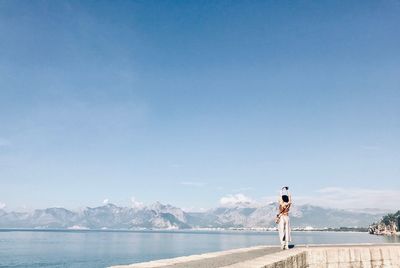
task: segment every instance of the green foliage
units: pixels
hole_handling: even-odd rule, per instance
[[[393,214],[389,214],[383,217],[381,223],[386,224],[384,225],[389,225],[393,223],[395,223],[397,227],[398,231],[399,230],[400,224],[400,210]]]

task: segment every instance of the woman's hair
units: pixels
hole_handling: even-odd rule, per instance
[[[288,195],[282,195],[282,198],[283,202],[288,203],[289,202],[289,198]]]

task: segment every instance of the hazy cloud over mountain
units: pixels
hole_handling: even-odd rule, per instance
[[[305,196],[295,196],[294,198],[295,202],[302,204],[314,204],[319,206],[335,208],[350,209],[379,208],[383,208],[391,210],[398,209],[398,204],[400,204],[400,190],[395,189],[387,190],[356,188],[350,188],[331,187],[327,188],[323,188],[313,192],[313,195]]]
[[[238,194],[233,194],[227,195],[221,198],[220,201],[220,205],[223,206],[234,206],[238,204],[249,204],[256,205],[256,201],[255,201],[249,197],[241,193],[236,193]]]

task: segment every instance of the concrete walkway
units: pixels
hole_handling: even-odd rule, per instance
[[[275,246],[258,246],[256,247],[244,248],[225,251],[201,254],[168,259],[159,260],[147,262],[128,265],[124,265],[112,266],[112,268],[153,268],[157,267],[168,268],[188,268],[186,267],[195,268],[214,268],[226,266],[236,263],[245,261],[257,258],[263,256],[275,253],[282,251],[279,247]]]
[[[312,268],[327,267],[331,268],[347,267],[351,268],[356,267],[375,267],[396,268],[400,267],[400,244],[363,244],[341,245],[301,245],[289,250],[282,250],[275,246],[262,246],[232,250],[168,259],[127,265],[113,266],[112,268],[192,268],[278,268],[303,268],[307,267]]]

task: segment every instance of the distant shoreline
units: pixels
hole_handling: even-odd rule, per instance
[[[73,229],[51,228],[0,228],[0,232],[69,232],[73,233],[82,232],[122,232],[145,233],[209,233],[241,233],[245,232],[252,233],[267,233],[278,232],[274,228],[268,229],[244,229],[240,228],[222,229],[198,229],[133,229]],[[337,232],[360,233],[368,233],[368,228],[348,228],[333,228],[317,229],[319,228],[311,229],[304,229],[294,228],[292,232]]]

